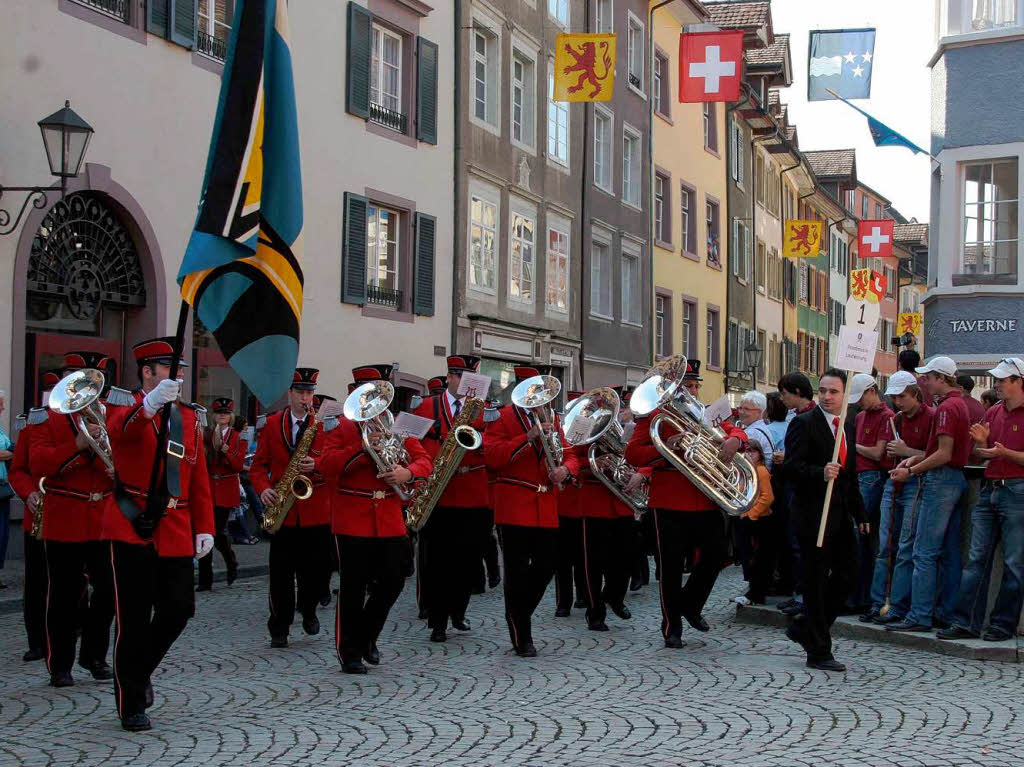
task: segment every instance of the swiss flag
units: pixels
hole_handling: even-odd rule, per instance
[[[858,222],[858,258],[893,257],[893,239],[895,222],[892,218],[885,220],[862,220]]]
[[[680,35],[680,45],[679,102],[701,102],[738,101],[740,97],[740,86],[743,64],[743,32],[739,31],[684,33]]]

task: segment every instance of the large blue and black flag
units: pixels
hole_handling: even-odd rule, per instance
[[[833,97],[826,92],[829,88],[844,98],[853,99],[865,99],[870,97],[871,75],[873,69],[875,29],[853,29],[849,30],[825,30],[811,31],[809,38],[808,101],[828,100]]]
[[[286,0],[237,0],[197,219],[177,278],[183,299],[192,305],[201,322],[212,332],[224,356],[252,392],[266,405],[278,399],[290,386],[298,354],[304,278],[299,264],[303,214],[297,119]]]

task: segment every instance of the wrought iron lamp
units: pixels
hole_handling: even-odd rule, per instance
[[[746,362],[751,374],[751,383],[753,388],[756,388],[757,372],[761,365],[763,354],[763,349],[758,346],[756,342],[752,342],[744,348]]]

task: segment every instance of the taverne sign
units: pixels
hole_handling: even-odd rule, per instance
[[[988,319],[970,320],[954,319],[949,320],[953,333],[988,332],[1014,332],[1017,328],[1017,319]]]

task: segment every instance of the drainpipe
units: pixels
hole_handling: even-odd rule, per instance
[[[453,102],[453,139],[454,143],[453,214],[452,221],[456,224],[453,228],[451,334],[451,343],[449,354],[457,354],[458,317],[460,304],[458,266],[463,261],[457,256],[459,252],[458,243],[460,224],[460,171],[462,155],[461,139],[460,100],[463,85],[461,44],[462,32],[462,0],[454,0],[454,45],[455,95]]]
[[[741,81],[741,85],[744,92],[742,100],[731,106],[727,107],[725,125],[727,134],[725,158],[727,178],[726,211],[726,221],[727,225],[726,238],[729,239],[732,218],[728,195],[728,184],[732,179],[730,174],[732,155],[730,114],[745,105],[751,103],[751,87],[745,82]],[[729,389],[729,380],[731,372],[729,365],[728,352],[728,338],[729,310],[728,297],[730,290],[728,286],[729,274],[729,262],[728,257],[723,267],[725,271],[727,288],[726,305],[726,339],[723,369],[723,382],[726,393]],[[730,250],[732,244],[730,239]]]
[[[586,356],[586,325],[582,309],[585,254],[585,247],[586,231],[589,227],[588,204],[590,197],[588,185],[588,138],[590,121],[595,113],[593,104],[584,103],[583,108],[584,117],[582,135],[581,188],[580,233],[579,237],[580,249],[580,256],[579,260],[580,276],[578,297],[580,349],[579,354],[579,373],[580,388],[584,390],[583,378]],[[584,7],[584,32],[588,32],[590,23],[590,2],[585,2]],[[567,275],[567,292],[572,283],[571,276]],[[591,111],[588,117],[588,106]]]
[[[755,194],[751,198],[751,228],[756,236],[756,197],[755,154],[756,147],[769,140],[779,138],[779,126],[776,121],[774,134],[755,138],[752,140],[751,151],[751,174]],[[752,319],[754,338],[754,344],[757,345],[757,271],[756,250],[755,246],[751,267]],[[752,368],[751,390],[757,390],[757,371]],[[762,359],[766,350],[762,350]],[[767,332],[766,334],[766,346],[767,344]]]
[[[784,372],[790,372],[785,370],[785,345],[786,341],[785,330],[785,306],[786,298],[785,293],[784,276],[781,287],[782,291],[782,307],[783,305],[781,331],[782,335],[779,353],[780,355],[779,364],[779,370]],[[795,164],[784,169],[780,172],[779,179],[779,198],[783,223],[783,237],[785,232],[785,224],[783,194],[784,190],[783,178],[785,174],[802,166],[802,164],[797,153],[798,158]],[[793,153],[796,154],[795,148]]]
[[[662,0],[650,8],[647,29],[648,66],[647,70],[648,120],[647,133],[648,173],[648,270],[650,277],[649,302],[650,310],[647,314],[649,318],[649,360],[652,365],[656,357],[656,325],[652,318],[655,304],[654,253],[655,248],[654,193],[655,177],[653,148],[654,107],[653,84],[654,51],[653,32],[655,11],[675,1],[673,0]],[[589,1],[585,5],[589,10]]]

